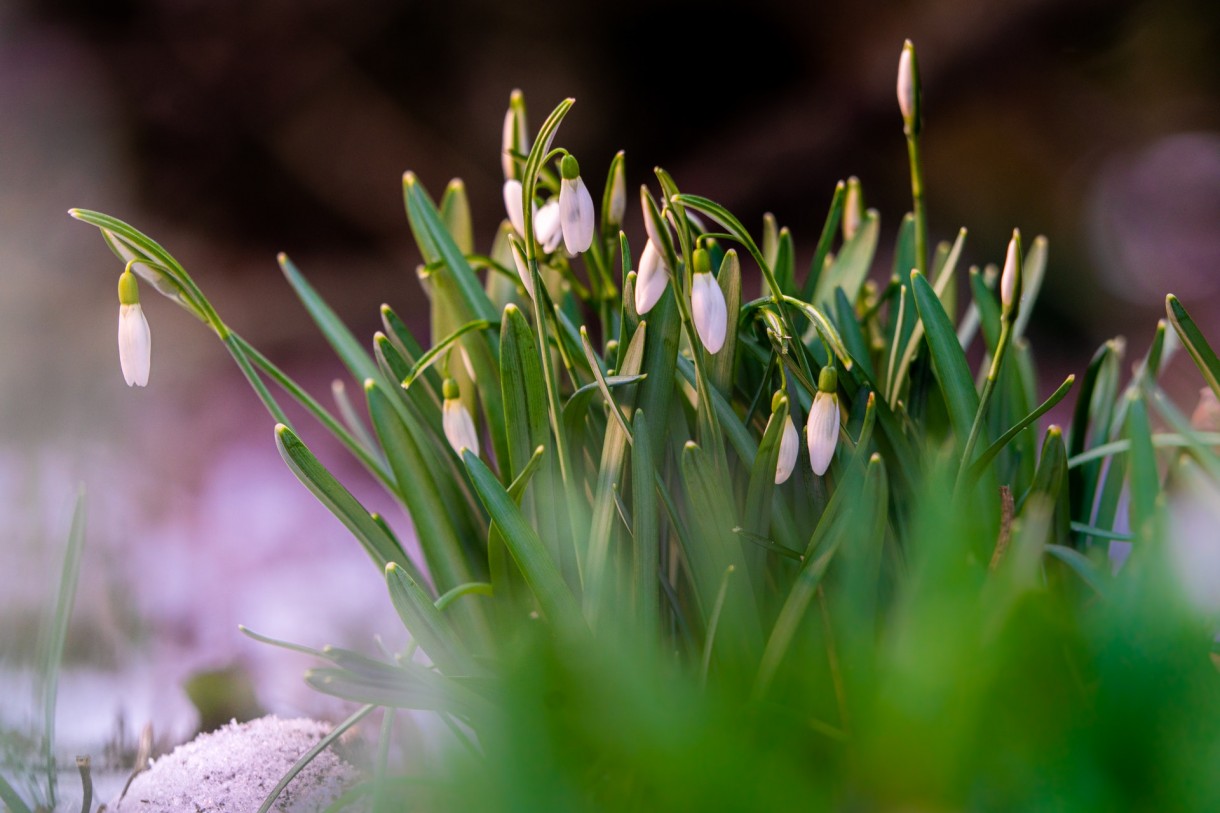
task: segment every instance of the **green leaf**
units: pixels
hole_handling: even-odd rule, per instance
[[[412,368],[401,380],[402,387],[410,388],[415,381],[424,371],[428,369],[447,351],[467,333],[493,328],[498,329],[498,324],[484,320],[475,320],[464,324],[439,341],[416,361]]]
[[[364,507],[336,480],[288,427],[281,424],[276,426],[276,443],[282,457],[296,477],[351,531],[380,570],[392,561],[405,568],[418,580],[422,580],[422,576],[398,543],[383,530]]]
[[[845,294],[840,287],[836,292],[835,313],[838,330],[843,342],[855,364],[863,368],[864,374],[871,379],[875,378],[871,357],[860,323],[853,306],[847,298]]]
[[[671,284],[648,315],[648,338],[641,372],[649,377],[641,384],[637,399],[637,407],[646,411],[649,416],[650,441],[654,460],[662,460],[664,456],[670,408],[673,400],[675,371],[681,334],[681,325],[673,287]]]
[[[1220,361],[1192,318],[1174,295],[1170,294],[1166,298],[1166,307],[1168,318],[1206,381],[1216,395],[1220,399]]]
[[[1020,306],[1014,325],[1014,338],[1019,339],[1025,335],[1025,330],[1039,294],[1046,271],[1048,255],[1048,242],[1045,236],[1039,235],[1033,241],[1022,262],[1022,289],[1020,299]]]
[[[772,263],[777,281],[785,294],[795,296],[797,292],[795,280],[795,250],[792,237],[788,228],[784,227],[779,234],[776,257]]]
[[[0,799],[12,813],[33,813],[28,805],[24,802],[10,783],[0,775]]]
[[[971,479],[977,479],[998,453],[1022,431],[1051,409],[1063,399],[1071,388],[1075,380],[1075,375],[1069,375],[1056,391],[1034,410],[1016,423],[978,457],[972,465],[970,475]]]
[[[509,469],[515,477],[538,445],[549,446],[550,438],[545,384],[534,335],[524,315],[516,305],[510,304],[505,307],[501,328],[500,352],[502,401],[505,409],[505,424],[508,441]]]
[[[773,495],[776,487],[775,480],[781,442],[786,422],[789,418],[789,403],[787,398],[782,398],[768,421],[751,468],[744,513],[742,519],[742,525],[745,530],[758,536],[766,536],[769,530]]]
[[[443,269],[432,274],[442,273],[453,281],[457,299],[462,304],[467,320],[481,319],[490,322],[495,322],[497,312],[467,261],[462,251],[454,241],[428,195],[413,173],[407,172],[403,179],[404,202],[408,219],[426,263],[430,265],[438,260],[443,263]]]
[[[64,554],[55,607],[52,617],[41,666],[40,696],[43,708],[43,726],[44,763],[48,773],[48,793],[52,806],[55,806],[57,779],[54,756],[52,750],[56,742],[56,710],[59,680],[70,620],[76,596],[82,554],[85,540],[87,503],[83,486],[78,489],[74,505],[67,543]]]
[[[433,598],[404,570],[391,562],[385,567],[385,576],[392,602],[402,621],[414,640],[440,670],[449,675],[465,675],[474,674],[476,670],[461,641],[445,615],[437,608]]]
[[[534,594],[543,612],[553,625],[560,629],[585,628],[579,604],[562,577],[558,566],[509,494],[486,465],[467,449],[463,457],[475,488],[488,511],[501,530],[505,543]]]
[[[687,443],[682,454],[682,476],[690,506],[692,524],[698,529],[697,544],[684,552],[691,567],[705,625],[710,618],[724,573],[732,566],[742,574],[733,581],[728,593],[725,617],[720,620],[722,640],[716,649],[724,655],[720,662],[725,669],[734,671],[754,662],[761,647],[761,624],[752,582],[739,540],[733,530],[737,525],[733,513],[733,496],[720,490],[724,473],[715,470],[709,454],[693,443]]]
[[[454,179],[449,182],[443,195],[440,206],[440,217],[455,245],[464,256],[474,252],[473,226],[469,202],[463,182],[459,179]]]
[[[846,191],[846,187],[843,181],[839,181],[835,187],[824,225],[810,265],[810,270],[801,291],[801,298],[806,301],[812,301],[820,275],[824,272],[825,261],[830,251],[842,214]]]
[[[660,545],[658,509],[654,466],[651,444],[637,441],[632,447],[631,470],[632,485],[633,589],[637,622],[644,636],[654,636],[661,625],[659,599]],[[634,435],[638,438],[648,438],[648,423],[643,409],[637,409],[633,418]]]
[[[410,513],[428,570],[438,590],[443,592],[453,587],[473,580],[460,539],[457,535],[433,474],[432,457],[423,453],[426,436],[419,427],[406,424],[392,407],[390,393],[370,379],[364,383],[369,412],[379,442],[384,450],[399,487],[399,491]],[[417,581],[423,581],[413,574]]]
[[[625,418],[602,381],[600,386],[608,408],[617,420],[606,427],[593,498],[592,520],[585,556],[584,578],[586,615],[595,630],[601,618],[610,617],[620,608],[611,606],[617,577],[610,554],[612,531],[614,526],[615,500],[627,454],[632,432]],[[624,361],[623,374],[634,375],[640,369],[644,357],[647,329],[643,322],[636,330]],[[597,366],[586,337],[586,351]],[[646,438],[641,438],[639,442],[646,443]]]
[[[1152,541],[1155,534],[1156,507],[1161,488],[1156,462],[1155,452],[1146,404],[1142,398],[1133,393],[1128,395],[1128,406],[1126,420],[1126,433],[1130,446],[1129,484],[1130,496],[1130,526],[1137,539]]]
[[[1104,597],[1107,593],[1106,577],[1094,562],[1086,556],[1075,549],[1056,544],[1049,544],[1044,547],[1046,552],[1063,562],[1069,567],[1091,588],[1099,595]]]
[[[820,275],[812,302],[822,309],[833,306],[835,288],[842,288],[852,303],[856,300],[871,267],[878,243],[880,231],[880,218],[876,210],[867,210],[854,236],[842,248],[829,268]]]
[[[959,444],[964,444],[970,433],[979,405],[979,398],[963,350],[958,342],[956,333],[935,292],[924,276],[916,272],[911,274],[913,294],[928,342],[933,368],[948,410],[951,423]]]
[[[1000,307],[995,294],[987,284],[982,274],[975,268],[971,268],[969,275],[969,281],[974,303],[978,313],[988,353],[993,354],[998,343],[1001,329],[1001,316]]]

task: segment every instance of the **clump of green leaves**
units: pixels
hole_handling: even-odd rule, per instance
[[[1215,619],[1181,590],[1171,518],[1175,494],[1214,493],[1220,478],[1215,435],[1200,433],[1163,397],[1156,380],[1170,345],[1165,321],[1127,385],[1121,384],[1122,344],[1106,343],[1081,378],[1071,425],[1039,431],[1038,420],[1073,388],[1074,376],[1043,399],[1025,329],[1046,268],[1047,240],[1012,240],[1002,270],[960,267],[966,235],[929,248],[919,149],[921,118],[914,48],[906,44],[897,88],[912,169],[913,210],[898,224],[892,270],[875,268],[882,227],[855,178],[835,189],[810,268],[798,271],[792,234],[768,217],[758,238],[722,205],[682,190],[664,169],[640,195],[648,242],[638,258],[621,227],[625,211],[624,156],[612,160],[597,216],[573,155],[551,144],[573,101],[560,103],[531,140],[522,96],[514,93],[504,127],[507,218],[486,255],[476,251],[464,186],[455,180],[436,201],[409,172],[402,183],[407,217],[423,258],[418,277],[432,304],[431,336],[421,342],[388,305],[370,347],[350,334],[285,255],[279,262],[290,284],[366,395],[367,425],[344,396],[330,412],[223,322],[183,267],[153,240],[113,217],[77,209],[127,265],[216,331],[277,422],[274,438],[291,470],[348,527],[386,577],[389,593],[415,644],[393,662],[332,648],[313,651],[325,664],[306,677],[317,689],[365,704],[350,723],[377,707],[431,710],[451,724],[465,748],[424,775],[382,776],[368,789],[398,805],[492,809],[762,809],[772,806],[1215,809],[1220,803],[1220,678],[1210,657]],[[421,556],[411,557],[385,518],[370,514],[307,448],[269,386],[303,405],[411,515]],[[1180,303],[1169,297],[1167,320],[1215,390],[1220,363]],[[1130,543],[1130,560],[1114,568],[1110,543]],[[763,286],[753,299],[743,281],[756,270]]]

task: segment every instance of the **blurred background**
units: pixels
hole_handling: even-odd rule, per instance
[[[1030,332],[1048,380],[1082,369],[1100,341],[1125,334],[1131,361],[1143,355],[1168,291],[1178,294],[1213,342],[1220,338],[1220,9],[1214,0],[1030,0],[819,3],[628,0],[613,4],[395,0],[0,0],[0,544],[0,732],[35,731],[36,643],[40,621],[54,595],[73,493],[84,482],[90,499],[89,532],[61,694],[59,725],[65,749],[124,745],[148,721],[167,742],[187,737],[200,722],[182,682],[203,670],[248,676],[251,708],[325,715],[337,711],[299,681],[306,661],[240,637],[236,624],[317,647],[329,642],[372,651],[374,633],[397,633],[379,573],[279,462],[268,418],[213,335],[144,285],[155,348],[149,389],[124,387],[115,351],[117,263],[93,230],[66,217],[72,205],[110,212],[155,237],[191,271],[229,324],[322,396],[340,371],[275,266],[275,252],[285,250],[360,336],[371,337],[386,301],[425,335],[426,304],[413,272],[418,261],[402,211],[401,173],[411,168],[435,195],[456,175],[466,180],[481,245],[487,246],[501,217],[500,125],[511,89],[524,90],[533,126],[565,95],[578,99],[559,140],[578,156],[597,201],[609,158],[625,148],[631,189],[664,165],[683,189],[714,198],[757,229],[766,210],[790,227],[806,264],[836,181],[857,174],[889,244],[909,203],[906,153],[893,88],[903,38],[917,44],[925,90],[924,144],[931,232],[941,240],[968,226],[967,262],[1000,262],[1012,227],[1050,238],[1050,266]],[[1189,412],[1201,381],[1181,357],[1166,373],[1167,385]],[[338,471],[360,475],[307,424],[303,434]],[[633,208],[625,228],[636,239],[643,225]],[[376,509],[378,493],[356,490]]]

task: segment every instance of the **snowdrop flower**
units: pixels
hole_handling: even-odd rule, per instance
[[[839,434],[840,412],[837,394],[837,374],[833,368],[828,366],[823,368],[819,375],[818,390],[809,413],[806,429],[807,441],[813,472],[822,477],[828,469],[836,448]]]
[[[644,315],[654,307],[664,293],[668,283],[669,273],[665,262],[653,241],[648,240],[640,259],[635,286],[635,304],[637,314]]]
[[[709,256],[705,249],[696,249],[693,258],[694,272],[691,291],[692,316],[697,333],[707,352],[714,354],[720,351],[725,341],[727,322],[726,302],[719,285],[711,273]]]
[[[503,188],[503,196],[505,208],[511,225],[518,235],[524,236],[525,232],[522,196],[523,196],[522,183],[514,178],[505,181]],[[538,208],[534,206],[535,214]]]
[[[129,269],[125,269],[119,278],[118,291],[120,306],[118,337],[120,364],[125,381],[128,386],[147,386],[151,357],[151,336],[148,323],[143,313],[139,300],[138,284],[135,276]]]
[[[477,456],[479,452],[479,443],[472,417],[460,399],[459,387],[454,379],[445,379],[443,386],[444,399],[442,409],[443,430],[447,439],[454,451],[461,455],[463,449],[468,449]]]
[[[563,236],[559,214],[560,210],[558,198],[553,198],[538,209],[534,219],[534,227],[535,237],[545,253],[549,254],[555,251]]]
[[[510,238],[510,243],[514,261],[519,278],[531,300],[534,298],[534,292],[533,281],[522,245],[515,238]]]
[[[785,419],[785,421],[781,438],[775,478],[775,484],[782,484],[789,478],[794,470],[799,450],[799,435],[790,413]],[[773,401],[777,402],[783,397],[780,392]],[[778,403],[773,403],[773,410],[778,407]]]
[[[1005,264],[1001,275],[1000,286],[1002,309],[1004,313],[1010,312],[1013,308],[1015,301],[1019,295],[1020,279],[1020,239],[1018,230],[1015,230],[1008,246]]]
[[[900,58],[896,87],[898,103],[908,132],[918,124],[919,104],[918,70],[915,60],[914,46],[910,40],[906,40]]]
[[[587,251],[592,242],[594,225],[594,210],[591,195],[580,177],[578,161],[570,154],[564,157],[561,163],[561,174],[562,178],[559,199],[559,215],[565,247],[569,255],[575,255]]]

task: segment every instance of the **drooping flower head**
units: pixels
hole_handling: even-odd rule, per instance
[[[565,247],[570,256],[587,251],[592,242],[594,227],[594,209],[591,196],[580,176],[579,165],[575,157],[570,155],[565,155],[561,163],[561,184],[559,198],[559,215]]]
[[[782,433],[775,476],[775,484],[782,484],[790,477],[795,468],[799,450],[799,435],[790,412],[786,415]],[[777,392],[773,400],[773,413],[778,409],[784,400],[783,392]]]
[[[128,386],[146,386],[149,378],[151,355],[151,333],[140,304],[137,279],[128,267],[120,276],[118,286],[118,295],[120,306],[118,337],[120,364],[125,381]]]
[[[646,244],[640,259],[635,286],[635,304],[637,314],[643,315],[649,312],[661,298],[668,284],[669,274],[666,264],[655,244],[650,239]]]
[[[806,426],[807,441],[813,473],[822,477],[830,466],[837,444],[839,432],[840,412],[837,394],[837,373],[831,366],[823,367],[819,375],[818,391],[814,398]]]
[[[445,435],[452,448],[460,455],[463,449],[469,449],[477,456],[479,452],[479,443],[472,417],[460,398],[460,394],[457,382],[450,377],[443,382],[442,424]]]
[[[727,313],[725,299],[719,285],[711,273],[710,259],[707,251],[701,248],[695,250],[693,256],[694,273],[691,286],[691,296],[692,318],[699,338],[709,353],[714,354],[720,351],[725,341],[727,325]]]

